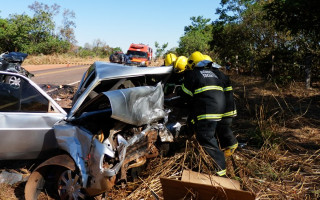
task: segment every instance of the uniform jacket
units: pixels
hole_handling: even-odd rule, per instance
[[[224,85],[222,81],[210,68],[196,67],[194,70],[186,71],[184,73],[184,80],[182,86],[182,98],[186,100],[191,116],[192,120],[203,120],[205,119],[219,121],[222,117],[225,111],[226,105],[224,90]]]
[[[237,115],[237,112],[233,94],[233,89],[229,77],[226,75],[221,71],[219,69],[213,68],[212,71],[217,75],[220,80],[222,80],[223,87],[226,101],[226,107],[224,112],[223,117],[233,117]]]

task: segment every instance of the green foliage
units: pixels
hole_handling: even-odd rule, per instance
[[[44,42],[39,42],[27,47],[25,50],[25,52],[27,52],[31,54],[43,54],[47,55],[57,53],[66,53],[70,48],[70,43],[67,41],[62,41],[59,39],[55,37],[48,37],[46,41]]]
[[[89,49],[80,47],[78,50],[77,55],[82,58],[90,57],[94,57],[95,55],[95,53]]]
[[[272,77],[276,82],[285,84],[293,80],[298,81],[304,80],[305,76],[304,70],[308,69],[312,58],[313,68],[311,69],[314,77],[319,77],[320,50],[319,35],[319,23],[320,15],[318,11],[319,7],[315,0],[310,1],[294,0],[277,0],[271,1],[249,0],[221,0],[221,7],[216,10],[220,18],[212,23],[212,40],[209,41],[211,51],[212,49],[223,66],[225,61],[229,61],[243,72],[258,74],[268,77]]]
[[[53,18],[55,16],[59,13],[60,5],[54,4],[51,6],[36,1],[31,5],[29,7],[35,14],[31,17],[25,14],[19,15],[18,14],[10,15],[8,19],[0,19],[0,51],[19,51],[31,54],[43,54],[64,53],[70,50],[74,41],[74,35],[73,28],[75,25],[72,20],[74,17],[73,12],[68,10],[64,12],[64,26],[59,36],[55,34],[56,25]]]
[[[119,52],[121,52],[126,53],[124,52],[123,52],[121,48],[120,47],[116,47],[112,49],[112,53]]]
[[[105,42],[99,39],[95,39],[92,44],[90,44],[86,43],[84,49],[83,47],[79,47],[77,51],[74,53],[78,56],[83,58],[90,57],[97,57],[104,58],[109,57],[109,56],[117,51],[122,51],[120,47],[117,47],[113,48],[107,45],[106,44]]]
[[[185,34],[189,32],[195,31],[198,30],[204,30],[206,27],[208,22],[209,24],[210,20],[210,19],[203,18],[203,16],[200,16],[196,17],[194,16],[189,19],[193,22],[191,22],[191,25],[187,26],[184,27]]]
[[[302,33],[307,35],[310,34],[314,35],[320,39],[319,33],[320,29],[319,25],[320,23],[320,8],[318,0],[307,0],[309,1],[301,0],[275,0],[270,3],[265,5],[266,19],[275,21],[275,26],[278,30],[285,31],[290,31],[294,34]]]
[[[195,51],[199,51],[205,54],[212,54],[209,52],[211,52],[209,43],[212,39],[212,25],[210,25],[206,24],[210,21],[210,19],[206,19],[201,16],[197,16],[199,17],[192,17],[189,19],[193,22],[191,22],[191,25],[187,26],[184,27],[185,32],[184,36],[181,37],[179,42],[179,46],[176,50],[179,55],[189,55],[193,52]]]
[[[161,47],[157,41],[155,43],[156,52],[155,53],[155,58],[157,59],[161,57],[162,55],[163,57],[164,52],[168,45],[168,43],[161,44],[163,45]]]

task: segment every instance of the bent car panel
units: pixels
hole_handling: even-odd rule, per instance
[[[158,84],[156,87],[148,86],[132,88],[125,89],[105,92],[103,94],[107,96],[110,100],[111,105],[112,109],[112,118],[122,121],[126,123],[139,126],[143,124],[148,124],[154,121],[161,119],[165,116],[163,109],[163,90],[161,84]]]

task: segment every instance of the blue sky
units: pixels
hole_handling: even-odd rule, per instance
[[[215,20],[217,17],[214,10],[219,6],[220,0],[164,0],[160,1],[148,0],[137,0],[133,1],[127,0],[118,1],[102,0],[37,0],[40,2],[50,5],[55,3],[61,6],[60,11],[60,16],[64,8],[74,11],[76,15],[75,23],[76,23],[75,33],[78,45],[82,46],[86,43],[92,44],[95,39],[99,39],[103,41],[108,45],[112,47],[120,47],[125,53],[131,43],[141,43],[148,44],[154,48],[155,40],[161,45],[168,42],[168,46],[167,50],[173,47],[177,47],[179,39],[184,33],[184,26],[191,25],[190,17],[195,16],[201,16]],[[1,4],[0,11],[0,18],[6,18],[11,14],[21,14],[25,13],[32,17],[33,14],[28,7],[28,5],[34,4],[35,0],[16,0],[14,4],[7,0],[0,0]],[[61,18],[56,17],[55,20],[58,27],[61,23]]]

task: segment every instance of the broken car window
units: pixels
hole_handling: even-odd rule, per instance
[[[22,78],[13,76],[6,76],[6,74],[0,83],[0,111],[3,112],[48,112],[49,105],[49,101],[38,91],[28,82]]]

